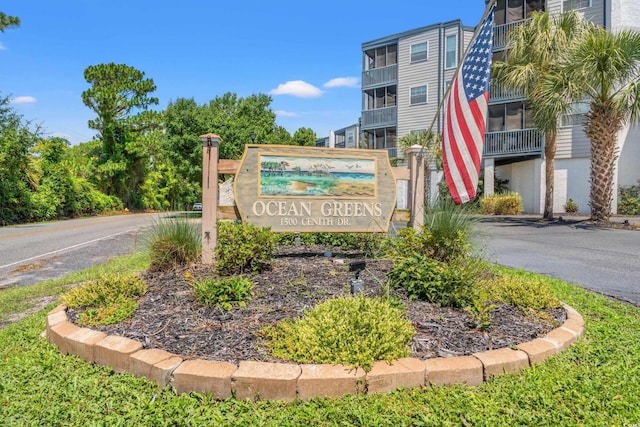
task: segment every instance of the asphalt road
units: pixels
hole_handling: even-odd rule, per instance
[[[484,218],[479,227],[486,260],[502,265],[540,273],[580,285],[585,288],[635,305],[640,307],[640,231],[599,228],[585,225],[579,221],[565,221],[543,222],[524,217],[498,218]]]
[[[144,243],[142,237],[143,230],[150,226],[160,218],[160,214],[130,214],[105,217],[95,217],[45,223],[27,224],[0,228],[0,289],[11,286],[32,284],[42,280],[61,277],[73,271],[80,270],[105,261],[114,256],[131,253]]]

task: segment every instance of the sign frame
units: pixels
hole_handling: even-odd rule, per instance
[[[397,193],[396,182],[386,150],[348,149],[278,145],[247,144],[234,181],[234,196],[242,221],[262,227],[270,227],[273,232],[387,232],[396,205]]]

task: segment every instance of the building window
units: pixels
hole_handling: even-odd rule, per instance
[[[512,103],[489,105],[488,110],[487,132],[492,132],[513,131],[532,128],[535,127],[532,116],[532,112],[524,102],[514,102]]]
[[[369,110],[394,106],[396,105],[396,86],[388,86],[364,91],[364,105],[366,110]]]
[[[410,46],[410,50],[411,62],[415,62],[424,61],[428,59],[428,42],[424,42],[422,43],[414,44]]]
[[[365,66],[365,70],[369,70],[388,66],[393,65],[397,63],[397,45],[390,45],[386,46],[380,47],[368,50],[364,52]]]
[[[570,10],[574,10],[588,8],[592,6],[592,1],[590,0],[564,0],[563,3],[563,9],[566,11]]]
[[[583,126],[586,121],[586,115],[589,111],[590,108],[588,102],[580,102],[578,103],[574,103],[568,113],[561,116],[560,124],[562,127],[579,126]]]
[[[427,94],[427,86],[422,86],[414,87],[410,89],[410,105],[422,104],[427,103],[428,99]]]
[[[396,148],[396,131],[395,127],[391,127],[387,128],[383,128],[373,129],[366,132],[367,148],[372,149],[392,149]]]
[[[355,132],[351,130],[350,131],[346,131],[346,142],[350,147],[355,146]]]
[[[518,22],[524,19],[531,18],[534,12],[545,12],[545,0],[497,0],[494,16],[495,25],[502,25],[506,23]]]
[[[445,52],[445,68],[449,69],[457,67],[457,35],[450,35],[446,37]]]

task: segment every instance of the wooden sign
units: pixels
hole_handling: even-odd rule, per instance
[[[262,227],[271,227],[272,231],[327,232],[386,232],[395,207],[397,192],[396,184],[386,150],[340,149],[252,144],[247,145],[235,179],[234,189],[236,204],[243,221]]]

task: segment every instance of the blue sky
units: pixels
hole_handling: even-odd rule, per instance
[[[292,133],[300,127],[310,127],[321,138],[331,131],[357,122],[361,107],[360,83],[362,43],[415,28],[460,18],[465,25],[476,26],[484,11],[485,0],[438,1],[303,1],[251,1],[235,0],[219,1],[185,0],[181,1],[115,0],[110,1],[66,0],[56,2],[41,0],[5,0],[0,3],[0,11],[21,18],[21,26],[0,32],[0,96],[10,96],[15,110],[26,119],[42,125],[47,135],[65,137],[74,144],[92,139],[95,134],[86,124],[95,115],[82,103],[81,93],[89,87],[83,76],[84,69],[90,65],[113,62],[126,64],[144,72],[157,86],[158,110],[164,109],[170,101],[181,97],[194,99],[201,104],[230,91],[244,97],[256,93],[269,94],[273,100],[271,106],[277,115],[276,122]]]

